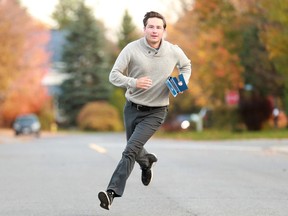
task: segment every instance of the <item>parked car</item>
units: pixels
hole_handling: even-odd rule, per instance
[[[193,113],[189,114],[180,114],[170,119],[165,122],[164,123],[162,127],[165,131],[177,131],[189,129],[187,130],[193,130],[202,131],[204,127],[207,128],[211,127],[212,123],[211,116],[212,118],[212,110],[208,109],[204,107],[198,112]]]
[[[32,134],[38,137],[40,135],[41,125],[37,116],[33,114],[26,114],[24,115],[18,116],[15,120],[13,124],[13,128],[16,136],[22,134]]]

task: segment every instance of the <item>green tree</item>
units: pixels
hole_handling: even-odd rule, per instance
[[[58,28],[59,29],[66,29],[77,19],[76,14],[76,12],[79,7],[79,5],[84,1],[82,0],[59,0],[58,4],[57,4],[53,13],[52,14],[52,18],[57,22]]]
[[[102,24],[93,17],[91,9],[87,7],[84,3],[81,3],[75,14],[75,19],[69,26],[67,40],[63,53],[62,61],[66,64],[65,71],[70,77],[62,83],[61,88],[62,92],[59,98],[60,109],[63,111],[67,118],[68,124],[74,125],[76,122],[76,118],[81,108],[88,102],[99,100],[107,100],[110,95],[110,85],[107,85],[108,81],[108,61],[109,61],[105,45],[107,42],[104,35],[104,29]]]
[[[129,10],[125,10],[122,20],[119,34],[118,35],[118,50],[117,55],[119,54],[119,50],[121,50],[129,43],[135,40],[140,37],[140,33],[138,32],[137,28],[133,22],[133,20],[128,11]],[[124,95],[126,89],[122,89],[117,87],[114,87],[114,89],[110,99],[110,103],[112,104],[117,108],[118,112],[122,115],[123,106],[126,100]]]
[[[139,38],[140,34],[137,30],[137,29],[133,22],[132,18],[129,13],[128,10],[125,10],[124,15],[122,19],[121,25],[120,32],[118,35],[118,46],[121,51],[128,43],[129,43]]]
[[[281,14],[281,9],[286,7],[277,6],[275,11],[275,6],[280,1],[265,1],[260,2],[255,0],[243,1],[238,0],[238,22],[239,36],[241,39],[238,44],[238,54],[241,60],[244,70],[243,76],[245,84],[251,87],[248,91],[241,91],[241,98],[240,111],[244,120],[249,123],[249,127],[254,130],[258,130],[262,128],[263,123],[269,119],[272,113],[273,103],[268,97],[273,96],[276,100],[282,95],[283,88],[285,85],[285,78],[284,74],[279,73],[277,66],[271,57],[273,52],[285,49],[287,50],[285,44],[277,42],[277,47],[271,48],[266,37],[268,26],[275,24],[269,17],[269,14]],[[273,37],[273,42],[277,41],[277,37]],[[282,10],[282,16],[284,14]]]
[[[260,26],[261,32],[261,39],[262,39],[266,49],[268,50],[269,58],[274,65],[277,72],[280,76],[283,84],[283,88],[280,96],[284,105],[287,116],[288,114],[288,59],[288,4],[288,0],[276,0],[272,1],[264,0],[259,3],[260,10],[259,11],[262,16],[262,21]]]
[[[278,95],[281,88],[281,84],[279,87],[279,83],[281,83],[281,78],[276,72],[274,67],[272,63],[269,59],[267,50],[261,41],[259,32],[259,28],[253,23],[251,23],[242,27],[242,42],[239,48],[239,54],[242,64],[244,68],[243,78],[244,77],[245,84],[250,84],[253,88],[253,92],[259,94],[264,97],[271,95]]]

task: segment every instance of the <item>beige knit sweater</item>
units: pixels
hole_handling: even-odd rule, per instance
[[[148,44],[145,37],[144,37],[130,43],[121,51],[110,73],[109,78],[110,82],[116,86],[127,88],[125,95],[126,99],[135,103],[147,106],[165,106],[169,104],[169,91],[165,83],[166,80],[171,74],[176,66],[179,72],[183,74],[186,82],[188,84],[191,73],[191,62],[184,53],[181,48],[166,41],[162,40],[160,48],[158,50],[151,47]],[[136,79],[145,76],[149,76],[152,80],[152,85],[148,90],[136,88]]]

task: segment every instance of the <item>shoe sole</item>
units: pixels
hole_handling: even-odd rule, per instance
[[[111,209],[110,208],[110,201],[108,196],[106,192],[102,191],[101,190],[98,194],[98,197],[101,203],[100,204],[101,207],[107,210]]]
[[[150,169],[151,171],[151,179],[148,185],[145,186],[148,186],[153,180],[153,175],[154,171],[153,173],[153,167],[157,161],[155,162],[153,162]]]
[[[156,161],[152,163],[151,168],[151,180],[149,184],[152,182],[153,178],[153,172],[154,174],[153,169],[153,168],[158,160],[157,156],[153,153],[150,154],[153,155],[156,159]]]

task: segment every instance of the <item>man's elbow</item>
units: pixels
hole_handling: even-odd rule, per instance
[[[109,76],[109,82],[113,84],[115,81],[115,75],[112,74],[114,73],[110,73]]]

